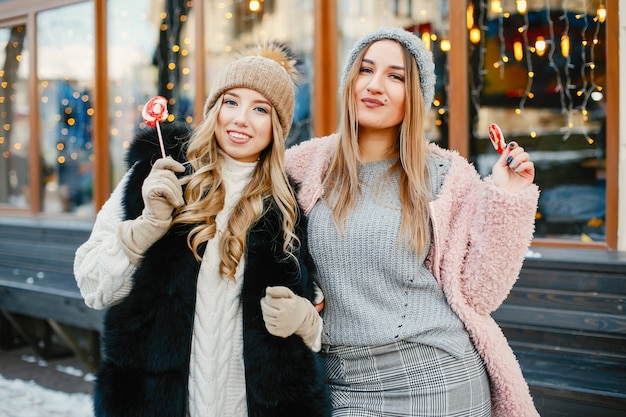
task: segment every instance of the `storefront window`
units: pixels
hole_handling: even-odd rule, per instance
[[[28,93],[27,85],[28,73],[28,53],[26,39],[26,28],[24,24],[11,27],[0,28],[0,94],[0,205],[18,208],[29,208],[29,166],[28,157],[30,139]]]
[[[139,0],[131,2],[124,0],[113,0],[108,3],[109,28],[108,47],[109,109],[109,127],[112,186],[117,184],[127,168],[124,161],[125,152],[136,130],[145,127],[141,114],[143,106],[152,96],[161,95],[168,99],[169,121],[184,120],[193,124],[193,104],[195,97],[192,60],[195,55],[195,49],[192,41],[194,28],[193,1],[184,2],[168,0]]]
[[[94,10],[92,1],[40,12],[37,16],[37,71],[39,91],[40,131],[40,148],[42,163],[42,190],[41,211],[48,214],[70,213],[88,216],[93,212],[92,201],[93,156],[92,151],[93,114],[92,99],[94,83]]]
[[[313,15],[313,0],[306,0],[295,2],[290,0],[236,1],[210,0],[205,2],[205,36],[207,72],[207,89],[209,89],[214,76],[244,48],[267,40],[273,40],[285,43],[298,58],[298,66],[303,75],[296,92],[296,103],[293,124],[287,142],[289,146],[311,137],[311,119],[310,108],[312,81]]]
[[[339,0],[337,4],[338,56],[338,79],[341,79],[341,74],[347,55],[356,41],[366,33],[382,26],[400,27],[414,33],[421,38],[432,52],[435,63],[436,81],[435,98],[427,115],[425,129],[428,140],[436,142],[442,146],[447,147],[447,130],[448,118],[446,86],[447,82],[447,54],[450,50],[448,0]]]
[[[470,1],[468,14],[476,24],[468,27],[472,53],[471,106],[473,125],[471,155],[482,175],[487,175],[498,156],[491,147],[488,137],[488,124],[498,123],[508,140],[516,140],[528,150],[536,166],[536,181],[542,191],[539,203],[535,237],[566,239],[587,242],[605,240],[604,224],[606,211],[605,195],[606,121],[605,22],[608,18],[603,1],[493,1]]]

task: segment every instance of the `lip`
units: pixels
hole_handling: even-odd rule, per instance
[[[238,144],[244,144],[248,142],[252,139],[252,136],[242,132],[234,130],[230,130],[228,131],[227,132],[228,136],[231,142]]]
[[[383,102],[379,100],[374,98],[367,97],[362,99],[361,98],[361,102],[365,104],[365,106],[373,108],[374,107],[380,107],[384,105],[384,103]]]

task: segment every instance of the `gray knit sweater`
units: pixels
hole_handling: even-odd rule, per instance
[[[319,270],[321,287],[325,294],[323,344],[335,346],[341,345],[358,346],[385,344],[399,340],[406,340],[436,347],[458,358],[462,356],[469,339],[463,324],[447,303],[442,290],[432,275],[424,265],[424,254],[417,255],[400,242],[399,235],[401,219],[398,169],[391,173],[389,169],[396,162],[398,158],[361,164],[358,170],[363,190],[348,216],[342,234],[335,229],[331,213],[324,199],[320,199],[311,212],[308,227],[310,250]],[[428,162],[433,196],[437,195],[450,161],[429,155]]]

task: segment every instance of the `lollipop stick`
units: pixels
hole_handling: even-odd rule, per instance
[[[166,157],[163,140],[161,132],[160,125],[158,121],[156,121],[156,124],[159,141],[161,151],[163,159],[164,158],[167,158]]]

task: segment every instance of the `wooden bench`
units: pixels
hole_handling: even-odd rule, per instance
[[[93,223],[76,221],[12,217],[2,216],[0,220],[0,307],[3,325],[4,345],[10,344],[10,332],[16,332],[18,337],[28,343],[44,358],[51,357],[59,352],[59,346],[68,348],[86,363],[95,366],[99,360],[99,335],[102,330],[104,312],[90,309],[85,305],[73,276],[73,262],[76,248],[88,238]],[[55,343],[59,338],[61,343]]]
[[[542,417],[571,416],[607,417],[626,416],[626,253],[576,249],[534,248],[530,253],[541,256],[527,257],[518,280],[507,300],[493,315],[502,328],[518,359],[536,404]]]

